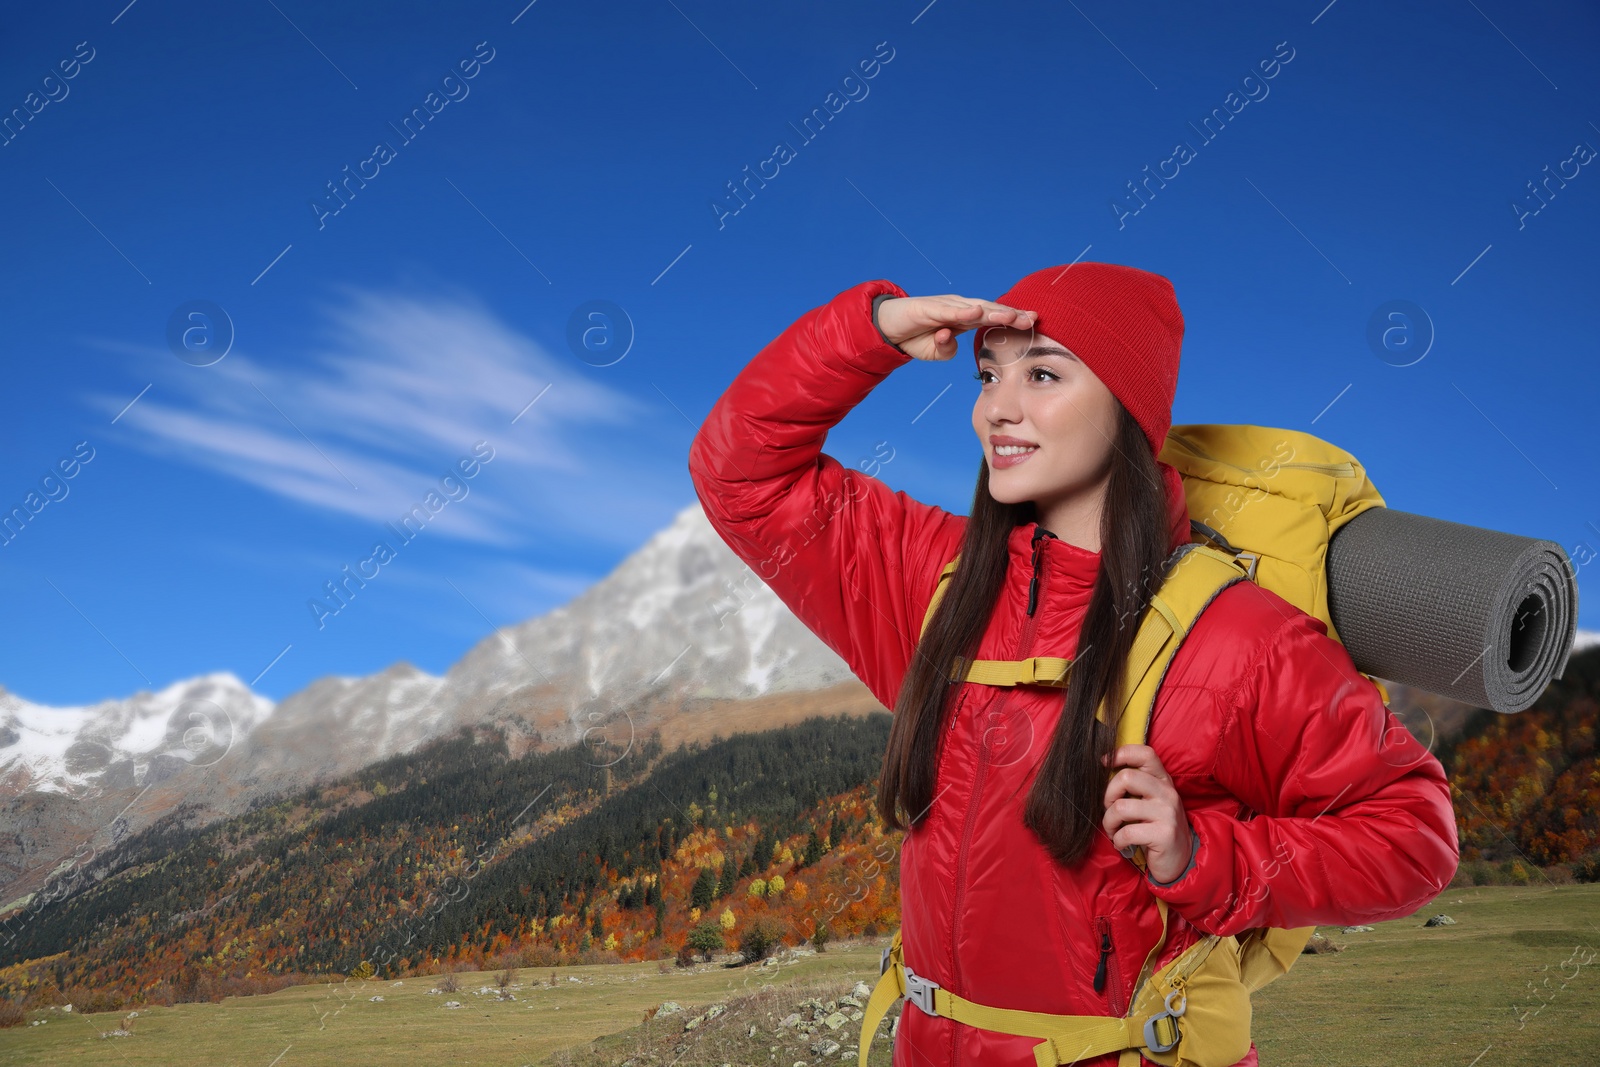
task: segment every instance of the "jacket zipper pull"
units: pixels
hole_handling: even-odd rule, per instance
[[[1042,537],[1056,537],[1041,526],[1036,526],[1032,539],[1033,543],[1032,576],[1030,580],[1027,613],[1030,617],[1034,615],[1037,606],[1039,583],[1039,567]]]
[[[1098,965],[1094,976],[1093,985],[1096,992],[1103,992],[1105,984],[1108,958],[1111,950],[1111,943],[1109,933],[1103,931]]]

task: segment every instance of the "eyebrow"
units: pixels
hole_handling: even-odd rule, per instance
[[[1056,346],[1035,345],[1029,348],[1020,358],[1035,358],[1049,355],[1065,357],[1076,360],[1076,356],[1067,350]],[[986,346],[982,346],[977,357],[979,361],[987,360],[998,363],[998,357]]]

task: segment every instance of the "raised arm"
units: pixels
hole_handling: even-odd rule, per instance
[[[1191,868],[1170,885],[1150,887],[1200,930],[1225,936],[1258,926],[1284,927],[1369,922],[1405,917],[1443,890],[1457,870],[1459,847],[1449,784],[1440,761],[1411,735],[1384,703],[1376,686],[1357,671],[1346,649],[1310,615],[1296,611],[1267,642],[1229,699],[1231,718],[1220,739],[1215,772],[1218,783],[1260,815],[1243,821],[1215,808],[1187,812],[1200,845]]]
[[[839,654],[882,704],[892,709],[915,644],[920,621],[942,565],[958,551],[965,519],[892,490],[866,471],[846,466],[821,451],[828,432],[892,371],[913,358],[887,341],[874,324],[872,302],[877,295],[906,296],[895,283],[879,280],[858,284],[801,316],[753,358],[716,402],[689,449],[689,471],[706,516],[725,542],[823,642]]]

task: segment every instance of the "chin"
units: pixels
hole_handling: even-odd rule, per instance
[[[1035,498],[1035,494],[1028,491],[1026,487],[1013,484],[1011,479],[1001,479],[1001,484],[996,484],[996,473],[991,469],[988,490],[991,496],[996,502],[1004,504],[1016,504],[1026,502]]]

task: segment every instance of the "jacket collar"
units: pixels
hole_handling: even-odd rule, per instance
[[[1042,536],[1038,543],[1041,592],[1047,592],[1053,597],[1062,594],[1087,597],[1098,575],[1101,554],[1052,536]],[[1181,475],[1169,464],[1158,462],[1166,490],[1169,524],[1169,552],[1191,540],[1187,505]],[[1038,522],[1028,522],[1012,529],[1008,536],[1008,550],[1012,569],[1026,583],[1034,574],[1035,534],[1039,527]]]

